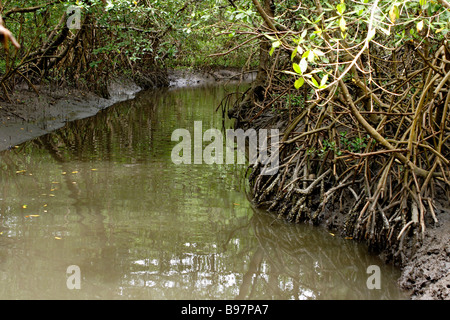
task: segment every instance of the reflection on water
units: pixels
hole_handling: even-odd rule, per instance
[[[392,299],[406,298],[394,285],[399,272],[367,254],[365,248],[350,241],[334,237],[327,231],[304,225],[293,225],[278,221],[271,215],[253,210],[245,195],[242,177],[245,167],[229,165],[174,165],[171,161],[171,151],[176,142],[171,142],[171,133],[178,128],[192,128],[195,121],[203,121],[203,130],[222,127],[221,115],[214,112],[226,91],[220,87],[142,93],[135,100],[119,104],[92,118],[69,123],[65,128],[0,154],[0,299],[70,299],[74,298],[125,299]],[[368,290],[366,267],[375,264],[381,267],[381,290]],[[66,284],[68,278],[67,267],[77,265],[81,272],[81,289],[69,290]]]

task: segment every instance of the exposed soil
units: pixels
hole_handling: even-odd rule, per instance
[[[0,102],[0,150],[4,150],[15,146],[21,143],[48,133],[64,126],[66,122],[88,117],[94,115],[100,111],[118,102],[133,98],[141,88],[132,82],[124,80],[111,82],[108,89],[110,93],[110,99],[104,99],[92,93],[70,88],[65,88],[50,86],[37,86],[38,92],[30,89],[27,85],[17,86],[15,91],[10,96],[11,102]]]
[[[400,288],[410,291],[412,299],[435,300],[450,300],[450,206],[448,200],[444,207],[439,208],[440,213],[437,217],[439,221],[435,227],[428,228],[423,243],[404,267],[399,282]]]
[[[0,102],[0,151],[13,147],[21,143],[48,133],[64,126],[66,122],[92,116],[100,111],[118,102],[134,98],[136,93],[153,85],[140,79],[138,86],[135,81],[120,79],[111,82],[108,86],[109,99],[102,98],[90,92],[69,88],[64,88],[52,86],[36,86],[38,94],[26,84],[16,86],[15,90],[10,96],[11,102]],[[188,86],[197,86],[250,80],[253,74],[249,73],[242,78],[240,71],[235,69],[221,69],[219,70],[173,70],[168,72],[168,80],[165,84],[172,88],[178,88]],[[150,77],[141,77],[149,80]]]
[[[133,98],[137,92],[142,91],[141,87],[130,81],[121,80],[112,82],[109,86],[110,99],[101,98],[91,93],[67,88],[43,87],[38,88],[38,94],[26,86],[16,88],[15,92],[10,97],[13,103],[0,102],[0,151],[7,149],[26,141],[45,134],[64,126],[66,122],[94,115],[101,110],[121,101]],[[412,299],[443,299],[450,300],[450,201],[446,199],[440,203],[436,213],[439,223],[428,227],[426,234],[421,246],[408,249],[411,254],[406,262],[402,267],[402,274],[399,280],[399,286],[410,293]],[[243,80],[235,70],[189,71],[169,71],[169,87],[176,87],[195,86]],[[343,227],[341,222],[325,218],[323,222],[329,228],[338,229]],[[251,80],[254,74],[250,72],[244,80]]]

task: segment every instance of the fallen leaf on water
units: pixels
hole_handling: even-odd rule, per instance
[[[76,174],[80,172],[77,171],[72,171],[72,174]]]
[[[354,238],[352,237],[345,237],[346,240],[352,240]]]
[[[99,170],[94,168],[92,169],[90,170],[92,171],[97,171]]]
[[[27,208],[27,205],[22,205],[22,208],[25,209]]]
[[[61,240],[63,238],[55,236],[54,238],[57,240]]]
[[[39,217],[41,215],[30,215],[30,217]]]
[[[27,171],[25,170],[20,170],[15,172],[17,173],[15,174],[23,173]]]
[[[236,205],[240,205],[241,204],[235,203],[232,204]]]
[[[334,236],[336,235],[330,232],[329,234],[333,236]]]

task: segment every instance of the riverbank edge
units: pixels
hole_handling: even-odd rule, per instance
[[[13,93],[9,95],[11,102],[0,102],[0,151],[10,149],[22,143],[44,135],[61,128],[68,122],[93,116],[102,110],[106,109],[117,103],[133,99],[140,91],[164,87],[170,90],[179,88],[232,83],[237,83],[241,81],[250,81],[253,75],[249,73],[242,77],[241,69],[233,68],[210,68],[208,69],[183,69],[169,70],[157,77],[165,77],[164,81],[151,81],[150,77],[141,76],[138,80],[129,78],[115,79],[109,82],[108,87],[109,98],[103,98],[91,92],[69,87],[60,87],[52,84],[42,85],[35,85],[32,89],[25,83],[17,85]],[[147,79],[144,84],[142,78]],[[153,86],[154,82],[159,84]]]
[[[37,87],[38,94],[27,86],[17,87],[15,92],[10,96],[12,103],[0,102],[0,151],[8,149],[25,142],[63,127],[67,122],[89,117],[119,102],[133,99],[143,88],[130,79],[116,79],[109,84],[108,88],[110,95],[109,99],[102,98],[92,93],[70,88],[60,88],[49,85]],[[441,300],[450,299],[450,233],[450,204],[448,198],[437,214],[439,224],[427,228],[426,234],[421,246],[417,248],[409,248],[414,252],[405,264],[401,266],[401,276],[398,281],[399,287],[407,291],[411,299],[434,299]],[[231,81],[238,82],[243,80],[251,80],[252,74],[247,75],[244,79],[240,75],[240,70],[234,69],[194,70],[181,69],[168,71],[169,89],[227,83]],[[325,219],[321,225],[336,232],[343,231],[343,225],[333,223],[332,229]],[[386,253],[380,252],[381,257]]]

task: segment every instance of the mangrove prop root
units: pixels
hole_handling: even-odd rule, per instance
[[[229,106],[234,112],[228,114],[238,119],[241,127],[265,128],[274,127],[281,128],[280,169],[273,177],[261,176],[261,167],[255,168],[249,177],[255,205],[267,208],[279,217],[293,222],[308,221],[317,224],[324,222],[333,227],[333,221],[342,220],[341,232],[343,236],[366,241],[374,248],[383,249],[389,247],[397,249],[392,259],[405,258],[404,245],[410,239],[420,242],[429,224],[438,223],[436,195],[444,199],[450,195],[450,111],[450,63],[444,54],[450,50],[448,42],[444,42],[432,56],[427,56],[421,48],[407,44],[393,52],[369,45],[351,55],[343,74],[336,68],[333,85],[321,90],[314,89],[306,81],[302,90],[293,89],[293,81],[285,81],[277,73],[293,68],[289,56],[284,60],[281,55],[271,61],[272,65],[264,68],[264,74],[269,73],[265,100],[253,104],[253,90],[244,93],[238,104]],[[377,78],[384,86],[372,86],[367,79],[369,75]],[[269,25],[269,29],[282,38],[279,26]],[[392,55],[391,59],[381,59],[383,55]],[[283,42],[284,49],[290,49],[287,42]],[[332,46],[328,50],[336,54]],[[352,81],[345,80],[349,75]]]

